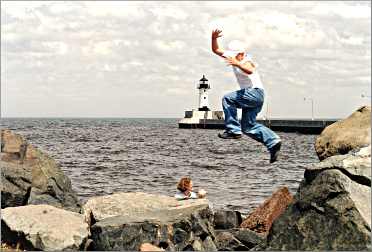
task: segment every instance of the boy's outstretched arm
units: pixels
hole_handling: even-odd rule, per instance
[[[212,31],[212,37],[211,41],[212,51],[216,54],[222,57],[223,57],[224,50],[219,47],[218,43],[217,38],[222,37],[221,30],[220,30],[217,29]]]

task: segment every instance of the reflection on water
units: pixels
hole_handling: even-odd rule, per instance
[[[195,189],[202,188],[207,190],[209,199],[215,207],[236,210],[246,213],[252,208],[261,203],[280,186],[287,186],[293,194],[303,176],[304,168],[310,163],[317,162],[314,146],[316,135],[303,135],[295,133],[278,133],[283,141],[281,156],[279,161],[269,165],[269,155],[264,146],[247,137],[237,140],[224,140],[217,137],[218,130],[178,129],[177,119],[1,119],[1,127],[12,129],[26,137],[32,144],[46,152],[60,164],[64,172],[70,177],[74,189],[83,201],[92,196],[111,194],[115,192],[128,192],[139,191],[164,194],[170,196],[174,194],[177,181],[183,176],[192,176]]]

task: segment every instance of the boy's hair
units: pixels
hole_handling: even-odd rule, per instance
[[[181,178],[177,185],[177,189],[181,191],[181,192],[185,192],[186,191],[188,186],[190,185],[191,180],[192,179],[188,177],[184,177],[182,178]]]

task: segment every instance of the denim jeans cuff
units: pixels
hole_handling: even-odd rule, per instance
[[[281,141],[279,137],[278,139],[274,140],[271,144],[270,147],[267,148],[270,149],[274,146]]]

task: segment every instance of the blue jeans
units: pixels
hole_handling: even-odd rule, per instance
[[[262,89],[254,88],[246,88],[225,95],[222,100],[222,104],[225,116],[225,127],[227,132],[237,134],[243,133],[264,144],[269,149],[280,141],[280,137],[271,130],[263,125],[256,122],[257,114],[261,111],[264,101],[264,92]],[[240,125],[237,114],[237,108],[242,109],[242,114],[241,125]]]

